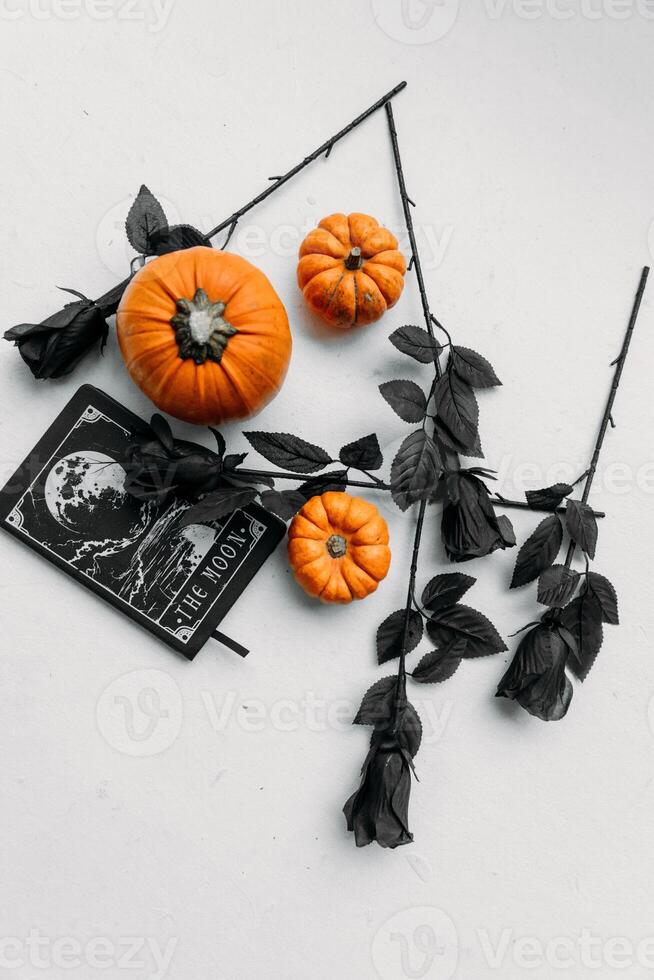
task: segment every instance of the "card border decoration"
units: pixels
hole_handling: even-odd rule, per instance
[[[510,588],[517,588],[538,579],[538,600],[547,610],[521,630],[514,659],[498,685],[497,696],[513,700],[539,720],[559,720],[567,714],[573,691],[566,669],[584,681],[602,644],[603,624],[618,624],[617,595],[608,579],[590,568],[597,542],[598,520],[606,515],[589,507],[589,496],[608,428],[613,425],[613,408],[650,270],[643,269],[589,468],[573,483],[528,491],[525,500],[509,500],[489,487],[496,473],[482,465],[461,466],[461,458],[482,458],[477,395],[502,384],[485,356],[456,342],[431,309],[411,216],[415,204],[407,192],[392,101],[407,85],[402,81],[350,123],[205,234],[187,224],[170,225],[156,197],[143,185],[126,218],[127,237],[138,253],[131,274],[149,258],[201,244],[211,246],[211,239],[226,230],[221,249],[226,249],[241,217],[321,156],[328,158],[335,144],[378,110],[384,108],[411,255],[408,270],[415,272],[425,326],[409,324],[395,328],[389,338],[394,348],[426,367],[430,374],[427,391],[413,380],[391,379],[379,385],[382,398],[412,428],[392,461],[389,483],[377,476],[384,462],[377,434],[364,435],[334,453],[292,432],[244,431],[252,448],[274,466],[273,470],[243,466],[247,453],[228,453],[223,435],[214,428],[215,448],[177,439],[161,414],[131,435],[125,489],[140,500],[164,501],[170,493],[187,495],[190,504],[184,523],[210,522],[256,502],[287,522],[315,494],[352,487],[388,493],[403,512],[418,505],[405,606],[387,614],[376,634],[378,665],[397,662],[397,670],[377,680],[365,694],[352,724],[371,727],[370,747],[362,767],[360,784],[344,806],[347,825],[359,847],[375,841],[388,849],[413,841],[407,818],[411,783],[421,739],[421,721],[407,694],[408,678],[420,685],[446,682],[465,661],[505,652],[508,648],[489,618],[463,601],[477,579],[461,572],[437,574],[417,592],[420,550],[430,503],[442,503],[441,536],[446,556],[457,564],[517,545],[511,522],[496,510],[523,509],[547,515],[519,550]],[[74,289],[76,300],[39,324],[19,324],[6,332],[36,378],[57,378],[70,372],[92,346],[105,346],[109,316],[115,312],[131,276],[93,302]],[[409,670],[406,661],[426,633],[434,647]],[[572,566],[578,547],[585,558],[585,570],[578,573]],[[563,564],[555,563],[566,536],[569,544]],[[574,487],[582,482],[581,498],[573,499]],[[278,482],[295,484],[291,489],[278,489]]]

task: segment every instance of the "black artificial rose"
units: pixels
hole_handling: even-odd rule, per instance
[[[161,415],[154,415],[149,426],[133,433],[126,457],[125,467],[127,474],[125,482],[125,490],[136,498],[162,501],[172,492],[192,497],[214,490],[220,485],[224,447],[221,435],[216,432],[220,453],[190,442],[175,439],[166,420]]]
[[[560,720],[567,712],[574,691],[565,670],[570,648],[554,623],[540,623],[525,634],[520,643],[514,659],[499,684],[496,696],[516,701],[528,712],[544,721]]]
[[[408,809],[411,781],[411,758],[409,752],[401,746],[396,736],[387,732],[375,732],[372,737],[370,750],[364,763],[360,787],[345,804],[343,811],[346,817],[348,830],[354,832],[357,847],[361,847],[376,841],[381,847],[392,848],[412,842],[413,837],[408,828]]]
[[[488,555],[496,550],[514,546],[516,541],[511,522],[504,516],[496,516],[486,484],[472,471],[466,470],[445,473],[442,479],[444,498],[441,533],[446,552],[451,561],[462,562]]]
[[[98,305],[74,290],[65,290],[79,297],[78,301],[67,304],[62,309],[39,324],[22,323],[6,331],[3,338],[15,342],[21,356],[36,379],[56,378],[69,374],[91,347],[99,341],[102,350],[106,342],[108,326],[103,313]]]

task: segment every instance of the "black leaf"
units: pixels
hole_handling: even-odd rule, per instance
[[[165,214],[159,202],[146,186],[142,185],[138,194],[129,211],[125,224],[126,232],[129,242],[137,252],[147,255],[153,254],[152,242],[157,235],[161,236],[167,234],[169,227]]]
[[[491,365],[483,356],[468,348],[453,345],[451,349],[451,365],[456,374],[474,388],[488,388],[502,384]]]
[[[358,711],[353,721],[353,725],[368,725],[376,727],[385,727],[390,720],[392,709],[398,689],[398,680],[397,675],[383,677],[370,687],[364,696]]]
[[[379,469],[384,462],[377,435],[373,433],[346,445],[340,450],[339,459],[343,465],[366,471],[373,471]]]
[[[402,511],[406,511],[413,503],[430,497],[437,483],[440,467],[440,459],[436,445],[423,429],[418,429],[409,435],[403,442],[393,461],[391,469],[391,490],[393,498]]]
[[[470,446],[466,446],[451,433],[441,418],[437,417],[434,421],[435,433],[439,445],[443,446],[448,450],[469,457],[478,458],[482,458],[484,454],[481,443],[479,433],[477,433],[474,443]]]
[[[408,751],[412,758],[417,754],[422,740],[422,725],[418,713],[411,703],[407,702],[401,717],[399,728],[399,741],[403,748]]]
[[[477,440],[479,411],[478,404],[473,391],[469,384],[453,371],[447,371],[435,386],[435,403],[438,415],[451,435],[467,450],[474,449]]]
[[[384,398],[400,418],[409,423],[421,422],[424,418],[427,408],[427,402],[424,392],[415,382],[408,380],[396,380],[382,383],[378,388]]]
[[[603,622],[613,625],[619,625],[618,601],[616,591],[611,582],[604,576],[590,570],[587,574],[587,586],[589,590],[599,602],[602,612]]]
[[[534,580],[555,561],[561,546],[563,535],[562,525],[557,515],[553,514],[541,522],[519,551],[510,587],[517,588]]]
[[[198,503],[187,510],[180,522],[180,526],[184,527],[194,524],[205,524],[214,522],[230,514],[236,510],[245,507],[256,499],[258,492],[254,487],[244,487],[242,488],[222,488],[209,493]]]
[[[278,467],[290,469],[299,473],[306,474],[316,472],[333,461],[325,450],[291,434],[283,433],[269,433],[257,431],[243,433],[255,450]]]
[[[422,363],[429,363],[437,360],[442,348],[438,343],[427,331],[420,327],[411,325],[406,325],[395,330],[389,337],[390,341],[397,349]]]
[[[535,510],[547,510],[556,511],[564,499],[572,493],[574,489],[571,485],[564,483],[559,483],[543,489],[527,491],[525,494],[529,507]]]
[[[577,587],[580,578],[579,573],[559,564],[546,569],[540,576],[538,584],[538,600],[541,604],[552,607],[562,607],[571,599]]]
[[[568,498],[566,509],[566,526],[571,538],[592,560],[595,556],[598,533],[597,522],[592,510],[586,503]]]
[[[474,577],[460,573],[447,573],[438,575],[431,579],[423,591],[422,596],[422,605],[432,612],[434,612],[457,603],[476,582]]]
[[[224,456],[223,465],[225,470],[234,470],[243,463],[247,456],[247,453],[237,453],[235,454],[228,454]]]
[[[589,590],[580,595],[565,607],[561,614],[561,623],[573,636],[577,645],[577,653],[570,658],[570,667],[578,678],[584,682],[594,663],[603,641],[602,615],[602,608],[599,599]]]
[[[211,242],[198,230],[189,224],[180,224],[155,231],[150,237],[150,254],[160,255],[197,246],[211,247]]]
[[[219,455],[223,458],[226,450],[226,443],[224,438],[221,432],[217,429],[213,427],[209,427],[215,439],[217,446]]]
[[[271,490],[260,493],[260,503],[268,510],[285,521],[290,520],[302,507],[306,501],[305,495],[296,490],[286,490],[282,491]]]
[[[465,605],[458,604],[433,613],[427,623],[427,633],[439,649],[450,646],[455,640],[465,639],[465,646],[459,655],[465,658],[474,658],[492,655],[499,652],[505,651],[507,647],[494,626],[486,616],[474,609]]]
[[[422,658],[412,673],[414,681],[425,684],[432,683],[440,683],[451,678],[462,662],[462,657],[466,644],[465,639],[459,638],[448,647],[428,653]]]
[[[328,492],[341,492],[345,490],[347,486],[347,472],[339,470],[317,476],[303,483],[297,487],[297,490],[304,498],[306,502],[313,497]]]
[[[379,627],[376,636],[378,663],[381,664],[401,656],[406,614],[405,610],[398,610],[386,618]],[[409,615],[406,652],[411,652],[419,643],[423,634],[423,621],[421,615],[416,610],[411,610]]]

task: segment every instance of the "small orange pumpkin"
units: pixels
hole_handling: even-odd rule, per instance
[[[310,232],[301,244],[297,272],[298,284],[309,307],[329,324],[344,329],[376,321],[399,300],[403,289],[406,262],[398,247],[398,241],[388,229],[381,227],[374,218],[364,214],[356,213],[348,215],[337,213],[324,218],[316,229]]]
[[[322,602],[346,604],[364,598],[375,591],[388,572],[391,557],[387,524],[373,505],[364,500],[342,492],[327,492],[309,500],[294,518],[288,532],[288,555],[296,580],[309,595],[320,598]]]
[[[185,421],[203,425],[218,424],[227,420],[247,417],[259,411],[280,390],[289,362],[292,343],[286,310],[266,276],[248,261],[234,254],[199,246],[161,256],[147,263],[134,277],[123,294],[117,314],[117,333],[121,351],[131,378],[161,410]]]

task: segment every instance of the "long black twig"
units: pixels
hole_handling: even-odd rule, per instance
[[[263,201],[312,162],[324,154],[328,156],[335,144],[375,112],[383,106],[388,106],[391,99],[406,87],[406,81],[402,81],[353,120],[346,126],[283,175],[271,178],[272,183],[253,199],[226,218],[207,233],[207,238],[212,238],[225,228],[230,227],[229,238],[238,221],[244,214]]]
[[[641,305],[649,273],[649,267],[643,267],[622,347],[619,355],[615,362],[615,371],[611,387],[602,418],[591,461],[587,474],[581,499],[583,503],[587,503],[596,473],[601,452],[609,425],[613,425],[612,411],[618,389]],[[565,561],[565,566],[570,568],[576,549],[575,541],[570,541]]]
[[[425,325],[430,337],[434,338],[434,327],[425,285],[419,253],[416,241],[412,217],[410,208],[413,203],[409,197],[407,192],[393,112],[391,104],[387,101],[385,108],[393,153],[394,163],[411,251],[411,259],[412,267],[415,271],[421,300]],[[427,499],[420,501],[414,541],[413,553],[409,575],[409,581],[398,670],[398,681],[396,703],[396,723],[403,706],[406,681],[406,652],[408,644],[419,553],[427,505]],[[441,377],[441,369],[438,357],[434,362],[436,379]]]
[[[241,217],[268,197],[320,156],[324,154],[328,157],[334,145],[379,109],[389,104],[391,100],[407,86],[406,81],[402,81],[393,88],[338,132],[283,175],[273,178],[273,182],[263,191],[206,233],[205,238],[211,239],[225,229],[229,229],[226,239],[221,247],[225,248],[232,236]],[[122,282],[95,301],[107,317],[116,312],[122,295],[130,281],[130,276]]]

